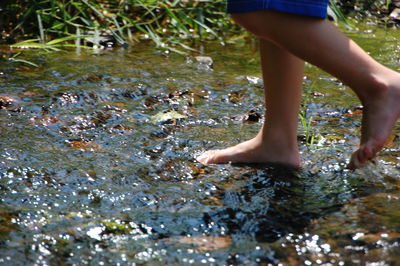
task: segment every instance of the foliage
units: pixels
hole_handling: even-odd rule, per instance
[[[70,37],[65,37],[54,39],[50,41],[45,43],[40,39],[30,39],[23,41],[20,42],[11,46],[11,47],[22,48],[36,48],[43,49],[49,51],[57,51],[61,50],[57,47],[73,47],[80,46],[78,47],[90,48],[86,46],[76,45],[66,43],[69,41],[74,40],[78,40],[83,37],[81,36],[68,36]]]
[[[6,12],[0,12],[0,25],[6,25],[6,32],[19,35],[27,35],[32,38],[38,37],[42,43],[55,38],[66,37],[76,38],[77,32],[92,35],[96,32],[107,32],[120,44],[135,42],[142,38],[151,39],[159,47],[170,47],[179,46],[187,48],[180,40],[200,41],[208,39],[221,39],[225,29],[234,27],[225,14],[225,0],[219,0],[188,1],[170,0],[155,1],[151,0],[104,0],[100,1],[90,0],[35,0],[29,1],[19,0],[15,1],[7,0],[1,0],[0,9]]]
[[[331,0],[331,3],[337,6],[343,14],[348,15],[356,11],[358,15],[362,16],[368,14],[372,14],[378,17],[389,14],[391,10],[395,7],[394,5],[397,0],[394,1],[390,0]]]
[[[226,0],[163,0],[159,1],[151,0],[0,0],[0,24],[4,28],[2,36],[15,36],[38,40],[23,43],[24,47],[33,47],[53,50],[74,40],[76,45],[91,43],[94,47],[101,46],[100,42],[96,43],[101,35],[106,35],[114,42],[124,45],[144,39],[152,40],[160,48],[181,53],[192,49],[198,42],[211,39],[223,41],[226,33],[235,34],[239,29],[226,14],[225,7]],[[354,10],[384,9],[388,10],[394,1],[388,0],[330,0],[330,6],[331,14],[339,20],[347,24],[346,15]],[[57,45],[49,43],[56,39]]]
[[[30,61],[24,59],[16,58],[21,55],[21,52],[20,52],[18,53],[17,53],[10,57],[9,60],[10,61],[12,62],[25,64],[33,67],[39,67],[38,65]]]
[[[315,87],[314,83],[308,86],[305,86],[304,91],[304,95],[302,107],[299,114],[299,118],[303,131],[305,143],[307,146],[312,147],[316,144],[322,139],[321,135],[313,131],[312,126],[313,121],[313,117],[309,115],[308,110],[308,106],[311,102],[312,98],[312,92],[315,91]]]

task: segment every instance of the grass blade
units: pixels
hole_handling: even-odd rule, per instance
[[[38,67],[40,66],[30,61],[21,59],[9,58],[10,61],[19,63],[23,63],[31,66],[39,68]]]
[[[41,42],[43,43],[45,42],[45,38],[43,26],[40,14],[37,10],[37,17],[39,29],[40,37]]]

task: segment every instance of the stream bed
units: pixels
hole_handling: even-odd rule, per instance
[[[209,44],[203,54],[212,58],[213,62],[161,52],[143,44],[124,49],[50,52],[23,49],[21,58],[34,62],[39,68],[6,60],[17,51],[0,46],[0,265],[163,265],[167,264],[222,265],[400,265],[400,128],[399,123],[379,157],[364,169],[349,172],[346,167],[352,151],[357,147],[362,109],[355,95],[339,81],[314,67],[307,65],[303,91],[302,117],[299,121],[299,143],[303,164],[301,171],[274,165],[232,165],[204,166],[193,159],[207,149],[220,148],[247,140],[256,134],[264,119],[263,89],[256,46],[253,40],[241,40],[225,46]],[[365,25],[347,33],[379,61],[396,70],[400,71],[400,32]]]

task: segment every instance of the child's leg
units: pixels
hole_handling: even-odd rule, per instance
[[[360,148],[354,152],[349,166],[353,168],[361,167],[381,149],[400,115],[400,74],[381,65],[374,60],[358,46],[337,30],[335,26],[325,20],[266,10],[248,13],[237,14],[233,16],[238,23],[261,38],[272,42],[302,59],[311,63],[321,68],[340,79],[352,88],[360,99],[364,107],[361,142]]]
[[[196,159],[205,164],[211,164],[233,162],[248,162],[253,163],[276,162],[299,166],[300,162],[297,144],[297,136],[298,114],[300,102],[302,84],[304,73],[304,62],[287,51],[266,40],[260,40],[260,47],[261,58],[264,81],[265,99],[267,107],[264,126],[257,135],[257,136],[250,140],[226,149],[208,151]]]

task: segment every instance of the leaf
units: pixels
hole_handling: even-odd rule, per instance
[[[394,141],[396,140],[397,136],[396,134],[391,134],[387,139],[384,145],[385,148],[393,148],[394,146]]]
[[[55,117],[43,117],[41,118],[35,117],[30,120],[30,123],[44,125],[42,126],[47,126],[58,123],[59,122],[57,118]],[[71,143],[71,147],[73,147],[75,148],[73,143]]]
[[[16,44],[11,45],[11,47],[19,47],[24,45],[25,44],[34,43],[39,41],[41,40],[37,38],[35,39],[30,39],[16,43]]]
[[[358,115],[362,115],[363,113],[363,111],[361,110],[353,110],[355,111],[349,110],[348,112],[343,114],[343,116],[349,116]]]
[[[164,122],[171,120],[184,119],[188,117],[186,116],[181,114],[176,111],[171,111],[167,112],[162,112],[158,113],[151,118],[151,122],[155,124],[157,123]]]
[[[80,39],[83,38],[91,36],[89,35],[82,35],[80,36],[69,36],[55,39],[50,41],[45,44],[47,45],[51,45],[49,46],[56,44],[67,41],[72,40]]]
[[[11,47],[22,48],[35,48],[48,50],[59,51],[61,50],[54,47],[54,46],[43,44],[38,41],[38,39],[30,39],[32,40],[28,40],[24,41],[11,45]]]
[[[228,236],[194,236],[192,237],[182,237],[178,239],[179,244],[180,243],[187,244],[192,244],[196,246],[198,250],[203,251],[208,251],[225,248],[229,247],[232,243],[232,239]]]
[[[38,65],[30,61],[21,59],[10,58],[9,60],[13,62],[17,62],[22,63],[35,67],[39,67]]]
[[[13,96],[1,95],[0,96],[0,109],[3,109],[12,110],[16,107],[18,102],[21,102],[18,99]]]
[[[25,91],[17,96],[21,97],[19,98],[29,97],[35,95],[35,92],[27,90],[28,91]]]
[[[97,144],[94,144],[93,141],[76,140],[75,140],[68,141],[68,142],[71,148],[76,149],[87,151],[94,151],[99,149],[101,147]]]

